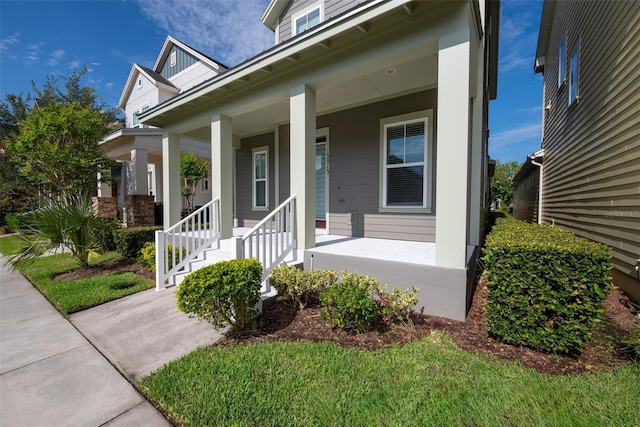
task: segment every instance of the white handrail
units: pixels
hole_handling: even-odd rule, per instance
[[[234,258],[256,258],[262,263],[263,269],[262,281],[266,280],[271,270],[282,262],[296,247],[296,196],[292,195],[275,209],[267,216],[241,237],[236,238],[236,245],[234,245]],[[270,292],[270,286],[267,282],[266,293]]]
[[[156,231],[156,290],[161,290],[165,288],[166,282],[175,273],[187,265],[192,260],[205,250],[209,248],[220,239],[220,226],[219,221],[220,199],[216,198],[195,211],[165,231],[161,230]]]

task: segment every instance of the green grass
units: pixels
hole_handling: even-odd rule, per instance
[[[63,281],[53,279],[56,274],[64,273],[79,267],[78,263],[68,253],[39,258],[30,263],[21,265],[19,269],[47,298],[62,314],[68,314],[88,308],[154,287],[155,285],[153,281],[132,273],[116,272],[93,277],[87,279]],[[96,264],[120,256],[115,252],[108,252],[89,264]]]
[[[12,255],[17,253],[21,250],[23,246],[23,242],[21,238],[17,235],[13,235],[9,236],[4,236],[0,237],[0,253],[6,256]]]
[[[179,425],[288,426],[486,426],[640,426],[640,365],[575,376],[552,376],[540,374],[515,363],[489,362],[483,358],[459,350],[444,333],[434,333],[428,338],[404,346],[373,352],[343,348],[327,343],[269,343],[203,348],[165,366],[142,380],[141,389]]]

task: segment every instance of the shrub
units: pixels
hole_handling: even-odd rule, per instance
[[[628,336],[622,341],[622,351],[635,361],[640,363],[640,324],[636,324],[630,332]]]
[[[92,229],[92,237],[98,247],[105,251],[112,251],[116,250],[115,236],[114,235],[121,227],[120,223],[116,218],[102,217],[94,217],[94,226]]]
[[[20,229],[20,222],[18,214],[13,213],[9,213],[5,215],[5,221],[8,228],[9,232],[18,232]]]
[[[417,294],[418,288],[413,286],[411,290],[398,290],[397,288],[393,288],[391,292],[386,292],[385,287],[381,287],[378,291],[379,303],[382,314],[393,322],[397,322],[406,324],[410,324],[410,314],[413,308],[418,302]]]
[[[282,265],[274,268],[270,274],[269,279],[270,283],[275,287],[279,295],[287,299],[293,304],[298,304],[299,308],[302,309],[311,302],[318,299],[320,294],[323,290],[337,282],[337,273],[332,270],[323,270],[305,271],[295,267],[286,265]]]
[[[156,269],[156,247],[155,243],[147,242],[140,251],[140,255],[137,260],[138,264],[147,269],[155,273]],[[167,266],[167,270],[172,269],[174,256],[176,260],[185,258],[187,254],[187,249],[182,246],[182,256],[180,259],[179,256],[178,249],[169,244],[167,245],[168,253],[173,254],[166,262]]]
[[[137,258],[141,250],[146,243],[155,241],[155,231],[162,229],[162,227],[133,227],[131,228],[121,228],[114,233],[114,238],[116,246],[116,250],[125,257],[132,258]]]
[[[370,330],[375,324],[380,314],[377,304],[366,289],[353,282],[341,283],[329,287],[320,294],[320,298],[323,308],[321,315],[322,319],[329,322],[335,326],[348,330],[352,329],[360,331]]]
[[[502,341],[532,347],[550,352],[565,353],[580,350],[591,336],[591,329],[602,310],[601,306],[609,287],[609,271],[611,267],[607,247],[576,236],[567,231],[552,226],[529,224],[512,219],[500,219],[487,238],[483,260],[486,264],[488,297],[487,306],[487,330]]]
[[[208,320],[217,330],[228,324],[237,332],[243,332],[253,325],[252,317],[258,312],[254,307],[260,300],[260,293],[262,270],[260,262],[254,259],[240,259],[220,262],[196,271],[186,277],[176,292],[178,308],[182,311],[203,320]]]

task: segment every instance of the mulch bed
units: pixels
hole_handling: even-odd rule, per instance
[[[605,312],[602,323],[595,330],[592,338],[580,354],[563,356],[553,355],[528,348],[502,343],[489,336],[485,326],[487,289],[481,282],[476,289],[471,307],[465,322],[414,313],[412,317],[413,327],[393,326],[387,330],[362,333],[351,333],[333,328],[320,319],[320,307],[316,305],[299,311],[286,302],[280,300],[265,310],[259,321],[258,330],[250,335],[239,337],[228,336],[217,344],[222,346],[275,341],[290,341],[331,342],[344,347],[368,350],[376,350],[396,344],[402,345],[427,336],[434,330],[445,331],[461,349],[479,354],[492,360],[518,361],[524,366],[545,374],[576,374],[597,370],[607,370],[622,365],[629,365],[634,363],[619,350],[619,340],[627,334],[637,318],[633,313],[627,297],[619,289],[610,292],[604,304]]]

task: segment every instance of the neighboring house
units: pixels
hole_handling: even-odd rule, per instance
[[[225,66],[172,37],[168,36],[152,69],[134,63],[132,67],[118,104],[125,112],[125,127],[109,134],[101,143],[101,149],[111,158],[119,161],[120,168],[113,171],[114,185],[103,184],[99,190],[99,200],[103,205],[114,206],[116,197],[118,209],[126,208],[123,222],[135,225],[147,225],[153,218],[146,214],[153,213],[154,202],[162,202],[162,129],[139,123],[138,116],[148,110],[225,71]],[[192,152],[199,157],[209,159],[211,155],[210,144],[205,144],[200,141],[184,138],[181,141],[181,152]],[[199,187],[196,193],[196,205],[203,205],[212,199],[207,178]]]
[[[252,227],[266,219],[262,227],[233,240],[232,256],[258,256],[267,271],[281,259],[271,255],[288,236],[281,228],[294,232],[295,246],[305,269],[329,268],[354,270],[377,277],[389,286],[420,287],[418,311],[464,320],[472,294],[476,262],[488,205],[487,113],[489,100],[496,97],[499,2],[489,1],[293,1],[271,1],[261,20],[275,32],[276,46],[142,114],[140,122],[164,128],[163,157],[170,159],[164,170],[164,222],[166,231],[180,220],[179,181],[176,170],[179,139],[186,135],[212,144],[212,193],[218,204],[222,240],[245,231],[234,227]],[[165,287],[162,276],[157,286]]]
[[[541,205],[540,200],[541,194],[539,190],[540,173],[542,166],[542,159],[544,154],[544,150],[541,150],[529,156],[514,177],[512,181],[515,187],[513,197],[513,213],[514,217],[520,220],[535,223],[541,223]]]
[[[611,246],[614,283],[635,299],[640,301],[640,283],[635,267],[640,257],[640,42],[640,1],[593,2],[545,1],[543,10],[535,62],[535,72],[542,72],[544,77],[542,150],[544,150],[541,183],[541,222],[566,228],[579,235]],[[527,179],[519,180],[517,192],[523,193]],[[538,167],[530,169],[534,174],[538,174]]]

